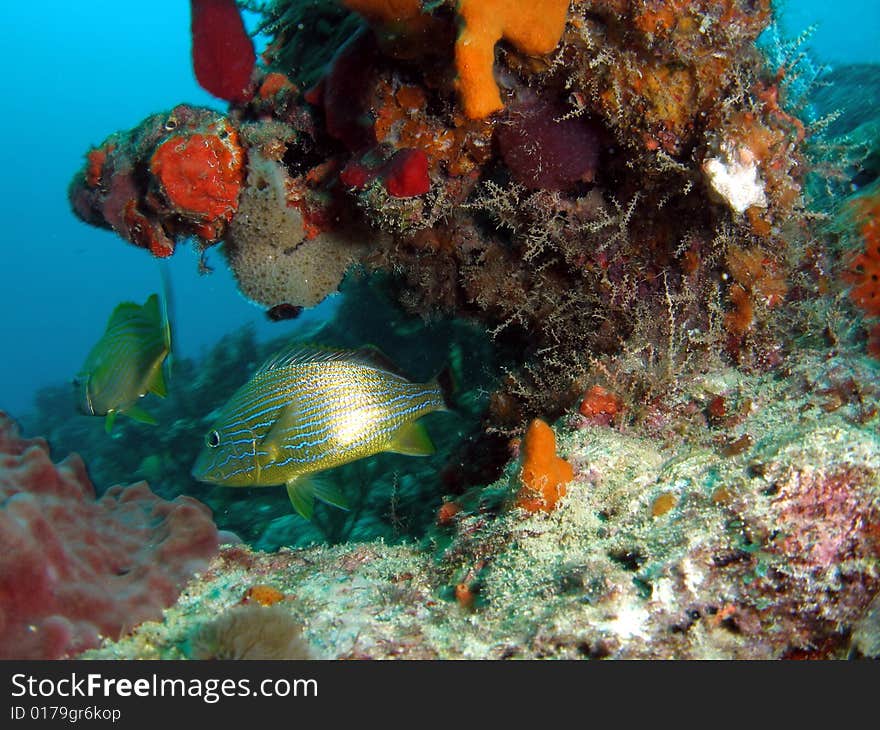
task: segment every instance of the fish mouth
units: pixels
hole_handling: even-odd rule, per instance
[[[204,458],[200,455],[197,459],[190,473],[193,478],[197,481],[207,483],[218,483],[220,480],[219,470],[203,464]]]

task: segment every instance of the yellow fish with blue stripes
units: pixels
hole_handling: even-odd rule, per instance
[[[385,451],[416,456],[433,454],[435,448],[419,418],[430,412],[449,410],[438,378],[425,383],[415,383],[403,376],[377,349],[341,350],[312,346],[292,345],[269,359],[230,399],[206,434],[205,443],[191,474],[200,481],[229,486],[268,486],[285,484],[293,507],[301,516],[311,520],[315,498],[344,509],[348,508],[342,495],[309,475]]]
[[[139,399],[150,392],[165,398],[167,391],[164,373],[164,367],[171,352],[171,331],[168,314],[167,295],[161,301],[158,294],[151,294],[143,305],[125,301],[115,308],[109,319],[105,332],[89,353],[74,382],[77,392],[77,404],[80,411],[87,415],[105,416],[105,430],[110,433],[116,414],[122,413],[136,420],[155,425],[156,419],[138,406]]]

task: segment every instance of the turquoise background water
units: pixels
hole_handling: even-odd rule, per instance
[[[114,234],[84,225],[70,213],[66,196],[67,183],[82,163],[85,152],[115,130],[132,128],[146,116],[181,102],[224,108],[195,84],[189,60],[189,4],[183,0],[156,0],[134,3],[105,0],[78,2],[50,0],[39,3],[5,3],[2,13],[4,42],[0,44],[5,112],[1,117],[3,176],[0,293],[3,314],[0,318],[0,408],[17,415],[28,410],[38,387],[71,379],[102,330],[113,307],[123,299],[143,300],[160,285],[157,267],[150,255],[124,242]],[[250,321],[261,338],[292,332],[292,322],[273,324],[238,294],[231,276],[216,253],[208,259],[217,265],[211,277],[198,276],[196,254],[182,245],[170,263],[176,308],[176,347],[180,356],[194,355],[230,331]],[[880,3],[875,0],[791,0],[781,4],[783,33],[794,37],[813,22],[819,24],[810,44],[819,61],[833,64],[879,61]],[[333,305],[332,301],[309,316],[321,318]]]

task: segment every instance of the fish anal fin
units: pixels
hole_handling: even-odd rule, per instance
[[[289,498],[295,511],[307,520],[311,520],[314,512],[314,504],[316,499],[343,510],[349,510],[348,501],[338,488],[328,482],[319,475],[310,474],[292,478],[286,482],[286,486]]]
[[[343,510],[348,511],[350,507],[347,499],[338,488],[320,475],[311,475],[310,480],[315,497],[325,503]]]
[[[153,416],[138,406],[132,406],[122,411],[128,417],[139,422],[151,425],[158,425],[158,420]]]
[[[419,421],[403,425],[396,433],[393,439],[385,451],[393,453],[415,456],[426,456],[435,453],[435,448],[424,426]]]
[[[286,488],[291,504],[296,512],[305,519],[311,521],[314,511],[315,492],[310,480],[304,477],[299,477],[290,479],[286,483]]]

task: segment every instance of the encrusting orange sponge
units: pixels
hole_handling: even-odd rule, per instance
[[[457,10],[461,29],[455,44],[455,63],[458,76],[458,90],[465,115],[471,119],[481,119],[504,107],[493,73],[495,46],[502,38],[527,55],[545,55],[554,50],[564,32],[569,0],[459,0]],[[345,6],[361,15],[379,32],[380,40],[396,44],[409,40],[411,46],[425,48],[437,29],[437,21],[424,6],[429,4],[416,0],[338,0]]]
[[[551,427],[541,419],[535,419],[530,424],[521,443],[521,463],[520,480],[522,484],[514,505],[530,512],[544,511],[549,512],[554,510],[559,499],[566,494],[566,484],[572,480],[574,474],[572,466],[566,461],[556,455],[556,442],[555,435]]]
[[[462,25],[455,47],[455,61],[458,74],[458,86],[464,112],[469,119],[480,119],[503,108],[499,90],[493,74],[495,44],[503,38],[524,53],[531,55],[544,55],[554,50],[564,32],[569,0],[545,0],[539,3],[532,0],[460,0],[458,11]]]

